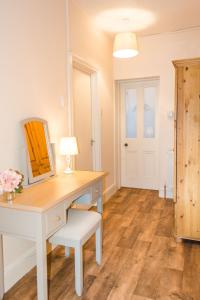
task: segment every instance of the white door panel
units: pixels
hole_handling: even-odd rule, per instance
[[[131,151],[127,150],[126,159],[125,174],[127,174],[127,178],[125,179],[129,182],[132,182],[134,179],[135,183],[137,181],[138,171],[138,164],[137,166],[138,159],[138,155],[137,151]]]
[[[145,81],[126,83],[122,83],[120,88],[121,94],[121,186],[140,188],[157,189],[158,187],[158,130],[157,126],[158,122],[157,117],[158,113],[157,109],[158,105],[158,80],[145,80]]]
[[[154,182],[155,180],[154,175],[155,177],[156,171],[156,156],[154,151],[144,151],[143,156],[143,163],[144,167],[143,168],[143,172],[142,177],[144,178],[144,182],[145,182],[144,188],[156,189],[157,187]]]

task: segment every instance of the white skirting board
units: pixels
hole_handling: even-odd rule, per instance
[[[36,252],[35,247],[31,247],[24,253],[13,263],[6,266],[5,267],[5,276],[4,274],[5,282],[5,292],[7,291],[18,281],[28,272],[36,265]],[[117,187],[113,184],[103,192],[104,203],[108,201],[113,194],[117,191]]]
[[[111,185],[111,186],[106,189],[103,193],[103,200],[105,204],[115,193],[118,189],[116,185],[114,184]]]
[[[36,265],[36,254],[35,247],[31,247],[24,253],[13,263],[6,266],[5,267],[4,275],[5,281],[5,291],[7,291],[19,280]]]
[[[13,263],[6,266],[4,271],[5,285],[5,292],[6,292],[18,281],[26,274],[32,269],[36,266],[36,247],[31,247],[24,253]],[[51,245],[49,249],[47,246],[47,250],[49,254],[57,246]]]

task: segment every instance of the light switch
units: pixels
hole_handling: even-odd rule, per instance
[[[60,104],[63,109],[65,106],[65,97],[64,96],[60,96]]]
[[[170,119],[170,120],[174,118],[174,112],[173,111],[169,111],[168,114],[168,119]]]

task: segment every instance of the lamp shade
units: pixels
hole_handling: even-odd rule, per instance
[[[61,137],[60,144],[60,154],[63,155],[77,155],[78,153],[78,149],[76,137],[63,137],[62,139]]]
[[[122,32],[124,33],[120,33],[116,34],[114,42],[113,51],[113,56],[117,58],[128,58],[136,56],[138,53],[138,48],[136,36],[134,33],[128,32]]]

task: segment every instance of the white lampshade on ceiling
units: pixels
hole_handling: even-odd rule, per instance
[[[63,155],[77,155],[78,153],[78,148],[77,144],[76,137],[63,137],[62,139],[61,137],[60,144],[60,154]]]
[[[130,32],[122,32],[124,33],[120,33],[116,34],[114,42],[113,51],[113,56],[117,58],[130,58],[135,56],[139,54],[138,50],[137,39],[135,34]]]

